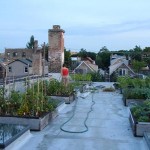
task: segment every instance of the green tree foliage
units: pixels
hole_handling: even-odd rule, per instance
[[[78,54],[78,56],[82,58],[83,59],[87,57],[88,56],[87,53],[86,49],[84,49],[82,48]]]
[[[26,45],[27,48],[29,49],[33,49],[34,47],[34,37],[33,34],[30,38],[30,40]]]
[[[86,57],[90,57],[92,60],[96,60],[96,53],[92,52],[87,52],[85,48],[84,50],[83,47],[78,54],[79,58],[80,56],[83,61]]]
[[[139,73],[141,70],[143,66],[144,68],[146,64],[144,63],[146,62],[141,61],[137,61],[135,59],[132,63],[132,66],[135,72]]]
[[[100,50],[99,52],[109,52],[109,51],[106,46],[103,46]]]
[[[69,69],[71,66],[71,54],[70,50],[66,51],[68,50],[64,49],[64,63]]]
[[[142,59],[141,55],[142,57],[142,51],[141,47],[136,45],[135,48],[130,50],[130,55],[132,60],[141,61]]]
[[[150,52],[150,47],[145,47],[143,50],[143,52]]]
[[[87,52],[87,56],[91,58],[92,60],[96,60],[96,53],[92,52]]]
[[[98,72],[94,72],[92,73],[91,74],[91,81],[94,82],[100,82],[104,81],[104,79],[102,75]]]
[[[99,68],[101,68],[105,70],[107,70],[110,65],[110,57],[111,53],[110,52],[107,48],[106,46],[105,46],[101,48],[97,55],[96,60],[96,64],[97,64]]]

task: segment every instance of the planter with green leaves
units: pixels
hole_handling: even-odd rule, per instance
[[[125,106],[129,106],[143,103],[148,97],[149,99],[150,93],[150,89],[146,88],[126,88],[125,90],[124,88],[123,97],[123,101]]]
[[[127,76],[128,77],[119,77],[117,78],[117,82],[119,86],[120,90],[121,95],[122,94],[124,90],[125,89],[131,86],[131,78]]]
[[[44,90],[43,86],[41,89],[40,85],[40,81],[39,83],[36,83],[29,88],[28,87],[25,93],[21,93],[13,91],[11,93],[7,99],[5,99],[1,98],[0,101],[1,105],[0,106],[0,123],[9,123],[13,124],[16,123],[21,124],[25,124],[29,125],[31,130],[42,130],[48,123],[50,119],[54,116],[56,116],[57,110],[56,111],[57,104],[52,103],[52,101],[44,94]]]
[[[47,95],[54,99],[58,99],[63,101],[67,104],[71,104],[69,103],[72,102],[75,98],[74,88],[74,84],[70,83],[66,86],[62,83],[56,80],[51,80],[48,86],[47,91]]]
[[[136,136],[143,136],[144,134],[144,132],[150,132],[150,100],[146,100],[143,104],[135,106],[131,108],[130,109],[130,114],[129,118],[132,130],[133,130],[133,134]]]

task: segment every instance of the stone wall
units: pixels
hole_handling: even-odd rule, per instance
[[[42,69],[43,71],[42,66],[42,56],[41,52],[38,52],[33,54],[32,65],[32,71],[34,75],[42,75]]]
[[[4,58],[9,60],[20,59],[25,58],[23,59],[28,59],[32,60],[32,56],[34,56],[31,54],[36,53],[37,49],[39,51],[40,50],[42,53],[42,48],[39,49],[38,47],[38,42],[36,39],[34,42],[34,49],[20,48],[12,48],[14,49],[10,48],[11,49],[7,48],[5,49],[5,53]]]
[[[33,49],[19,48],[15,48],[17,49],[5,49],[5,58],[10,60],[14,59],[27,58],[32,60]]]

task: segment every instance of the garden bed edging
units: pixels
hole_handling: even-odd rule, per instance
[[[140,137],[144,136],[144,132],[150,132],[150,122],[136,122],[130,110],[130,114],[129,119],[130,123],[134,136],[139,136]]]
[[[31,130],[36,131],[40,131],[46,127],[50,121],[52,119],[56,117],[57,115],[57,110],[55,110],[55,111],[47,113],[45,116],[41,117],[37,118],[39,117],[31,117],[33,118],[27,117],[18,117],[14,116],[16,117],[12,116],[0,116],[0,123],[11,124],[18,124],[25,125],[29,125],[30,129]]]

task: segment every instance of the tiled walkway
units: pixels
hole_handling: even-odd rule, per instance
[[[100,89],[98,92],[94,93],[93,98],[95,105],[93,106],[93,110],[90,114],[87,123],[89,130],[84,133],[67,133],[60,130],[60,125],[66,121],[72,114],[72,111],[74,107],[75,102],[71,104],[67,105],[59,112],[59,116],[52,121],[50,123],[45,129],[39,132],[31,132],[31,136],[22,146],[17,148],[24,150],[144,150],[143,143],[143,138],[134,137],[129,123],[128,116],[129,116],[127,107],[123,106],[122,97],[119,93],[115,92],[102,92]],[[78,98],[77,105],[74,118],[63,127],[67,130],[80,131],[85,129],[85,128],[83,123],[89,110],[92,103],[92,93],[84,99],[80,97]],[[104,85],[109,86],[113,83],[97,83],[93,85]]]

